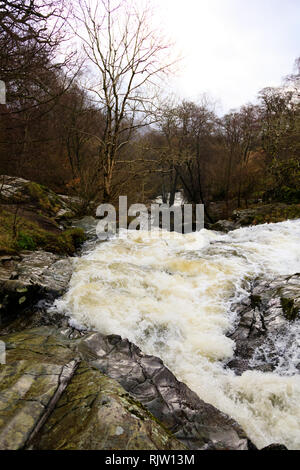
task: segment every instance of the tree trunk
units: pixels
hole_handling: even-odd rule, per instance
[[[173,170],[173,178],[171,178],[171,183],[170,194],[169,205],[172,206],[174,205],[175,200],[175,196],[177,188],[178,175],[176,171]]]

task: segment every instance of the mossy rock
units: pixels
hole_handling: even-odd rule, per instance
[[[129,395],[118,383],[102,374],[98,370],[90,368],[85,361],[81,363],[50,417],[33,447],[39,450],[55,449],[60,450],[154,450],[185,449],[184,445],[180,443],[155,420],[151,414],[138,402]]]
[[[299,308],[295,306],[295,304],[294,299],[289,298],[281,297],[281,304],[285,317],[290,321],[295,321],[297,318],[299,314]]]
[[[42,212],[50,213],[54,215],[62,208],[62,204],[58,196],[43,185],[33,182],[29,182],[26,187],[28,194],[33,202],[38,205]]]
[[[46,450],[186,450],[185,446],[181,443],[156,420],[136,399],[131,396],[114,380],[104,375],[81,359],[78,347],[81,339],[70,339],[56,328],[36,328],[0,338],[6,345],[6,364],[0,366],[0,450],[34,449]]]
[[[238,223],[242,226],[256,225],[260,224],[271,223],[275,223],[282,222],[286,220],[291,220],[295,219],[300,218],[300,204],[289,204],[280,203],[274,204],[252,206],[251,208],[243,210],[238,210],[234,212],[232,217],[236,223]]]
[[[83,229],[79,228],[70,228],[58,235],[52,233],[48,233],[44,231],[40,231],[36,234],[32,234],[33,239],[35,244],[39,247],[46,251],[61,254],[67,254],[72,255],[80,246],[86,239],[85,234]]]

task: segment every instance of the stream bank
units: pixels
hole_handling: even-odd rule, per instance
[[[201,399],[173,374],[157,356],[143,354],[139,348],[125,337],[70,327],[69,318],[49,306],[66,292],[74,269],[73,258],[57,253],[27,250],[3,255],[1,262],[1,339],[6,345],[6,365],[0,365],[1,384],[0,401],[0,449],[147,449],[256,450],[255,445],[249,440],[241,426],[236,421]],[[238,375],[250,370],[271,372],[284,365],[280,363],[280,339],[283,334],[292,331],[290,343],[295,344],[293,337],[299,315],[299,276],[275,276],[271,282],[260,279],[252,279],[249,294],[236,305],[236,325],[228,335],[237,343],[234,355],[226,366]],[[87,231],[94,221],[85,219],[77,224]],[[279,338],[277,350],[270,344],[271,339]],[[91,239],[88,250],[94,250],[95,244]],[[294,350],[291,346],[290,357],[295,360]]]

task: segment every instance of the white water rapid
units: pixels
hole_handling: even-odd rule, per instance
[[[155,238],[147,232],[122,232],[119,237],[98,245],[75,261],[75,267],[68,291],[62,299],[56,302],[56,308],[68,315],[73,325],[97,330],[105,334],[118,334],[139,346],[144,353],[159,356],[179,380],[183,381],[205,401],[212,404],[238,421],[255,444],[260,448],[271,443],[283,443],[290,449],[300,449],[300,376],[295,374],[294,364],[291,365],[291,373],[280,374],[249,371],[239,377],[223,366],[233,356],[235,343],[225,335],[233,326],[236,319],[230,307],[235,302],[246,296],[250,281],[257,277],[271,278],[300,272],[300,220],[240,229],[225,235],[206,230],[188,235],[157,233]]]

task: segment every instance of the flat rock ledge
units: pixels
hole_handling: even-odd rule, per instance
[[[210,405],[206,404],[183,384],[165,367],[160,359],[142,354],[136,346],[117,336],[104,336],[98,333],[81,334],[69,328],[40,327],[0,337],[6,346],[6,364],[0,365],[0,449],[81,449],[148,450],[155,449],[166,450],[201,449],[245,450],[253,447],[238,424]]]

